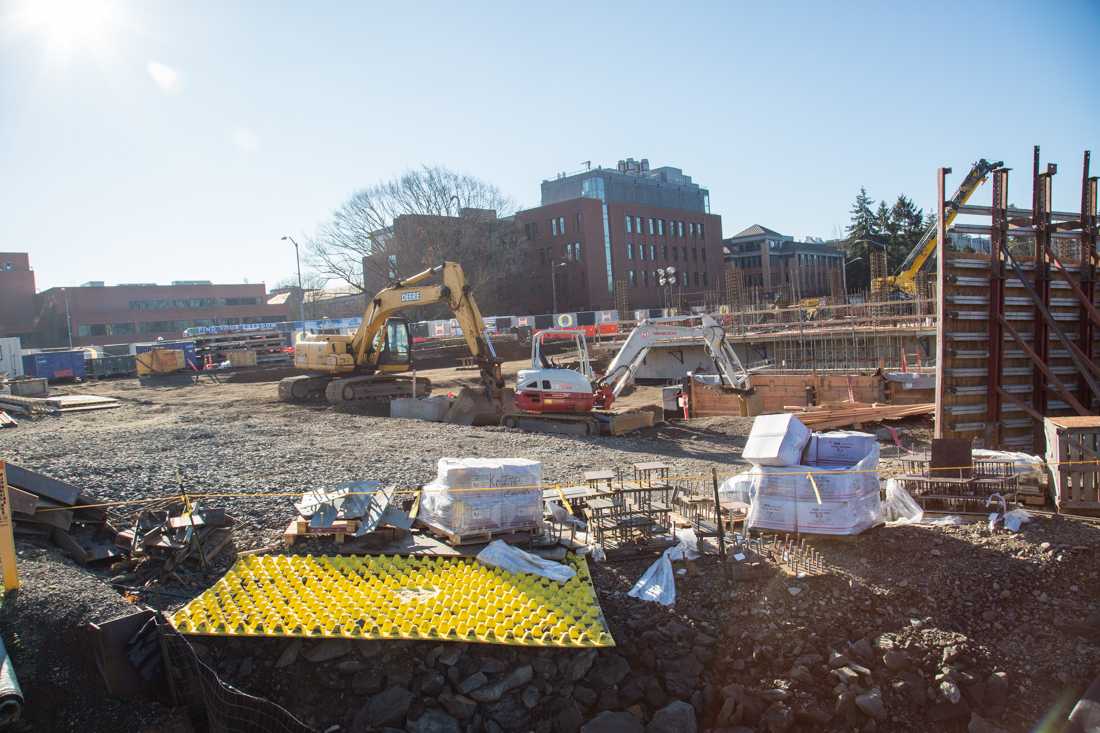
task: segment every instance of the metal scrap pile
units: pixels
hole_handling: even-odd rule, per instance
[[[101,502],[72,485],[10,463],[6,467],[8,490],[16,536],[25,539],[51,541],[79,562],[84,563],[113,558],[123,553],[113,545],[115,532],[102,508],[95,506]]]
[[[230,544],[234,519],[221,508],[205,507],[196,502],[189,509],[181,501],[175,501],[155,509],[145,508],[134,516],[131,528],[120,531],[115,537],[115,545],[127,554],[127,558],[112,565],[112,571],[128,573],[134,577],[125,579],[143,582],[167,579],[175,574],[177,580],[186,563],[190,563],[204,569]]]
[[[301,501],[294,504],[299,516],[290,523],[284,535],[285,542],[290,546],[299,537],[314,535],[335,535],[339,544],[346,537],[361,538],[383,532],[388,527],[397,530],[408,530],[412,524],[410,516],[393,503],[393,491],[382,487],[382,483],[375,481],[360,481],[345,484],[331,490],[317,489],[304,494]]]

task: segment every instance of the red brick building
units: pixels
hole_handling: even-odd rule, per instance
[[[35,310],[35,276],[29,262],[28,253],[0,253],[0,337],[9,336],[27,336],[33,329]]]
[[[614,170],[599,168],[542,182],[542,206],[520,212],[515,218],[524,235],[520,246],[526,247],[531,279],[525,283],[530,313],[551,312],[556,289],[558,312],[611,309],[617,307],[616,289],[623,287],[630,308],[661,307],[669,296],[682,296],[683,305],[702,303],[706,291],[720,288],[723,269],[721,217],[709,213],[709,194],[676,168],[649,169],[648,161],[627,159]],[[657,269],[676,268],[678,283],[672,291],[660,285]]]
[[[36,346],[67,345],[70,328],[73,345],[96,345],[141,342],[181,337],[184,329],[189,327],[287,321],[289,314],[285,305],[268,305],[265,284],[214,284],[203,281],[180,281],[170,285],[132,284],[109,286],[96,282],[77,287],[48,289],[38,295],[38,315],[33,339]]]

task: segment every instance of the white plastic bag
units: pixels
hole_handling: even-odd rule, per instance
[[[923,516],[923,510],[900,484],[896,479],[888,479],[886,485],[886,497],[883,503],[883,513],[885,521],[891,524],[910,524],[921,523]]]
[[[640,600],[660,603],[661,605],[670,606],[675,602],[676,593],[673,569],[668,553],[675,548],[668,548],[645,572],[628,593],[629,596]]]
[[[495,540],[485,547],[476,557],[479,562],[511,572],[533,574],[563,583],[574,577],[575,572],[572,568],[557,562],[545,559],[508,544],[501,540]]]
[[[1024,508],[1018,508],[1004,514],[1003,520],[1005,529],[1012,532],[1019,532],[1022,524],[1031,521],[1032,517]]]

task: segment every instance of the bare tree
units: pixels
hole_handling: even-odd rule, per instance
[[[516,207],[512,200],[486,181],[441,167],[426,166],[358,191],[338,208],[307,245],[307,262],[320,275],[372,293],[394,280],[409,276],[445,260],[460,262],[483,308],[507,308],[518,287],[517,274],[522,266],[517,246],[519,239],[512,216]]]

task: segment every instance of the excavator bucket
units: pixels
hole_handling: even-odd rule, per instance
[[[483,389],[463,387],[451,405],[445,418],[445,422],[463,425],[499,425],[503,416],[515,412],[514,390],[510,388],[501,391],[501,397],[499,401],[488,397]]]

